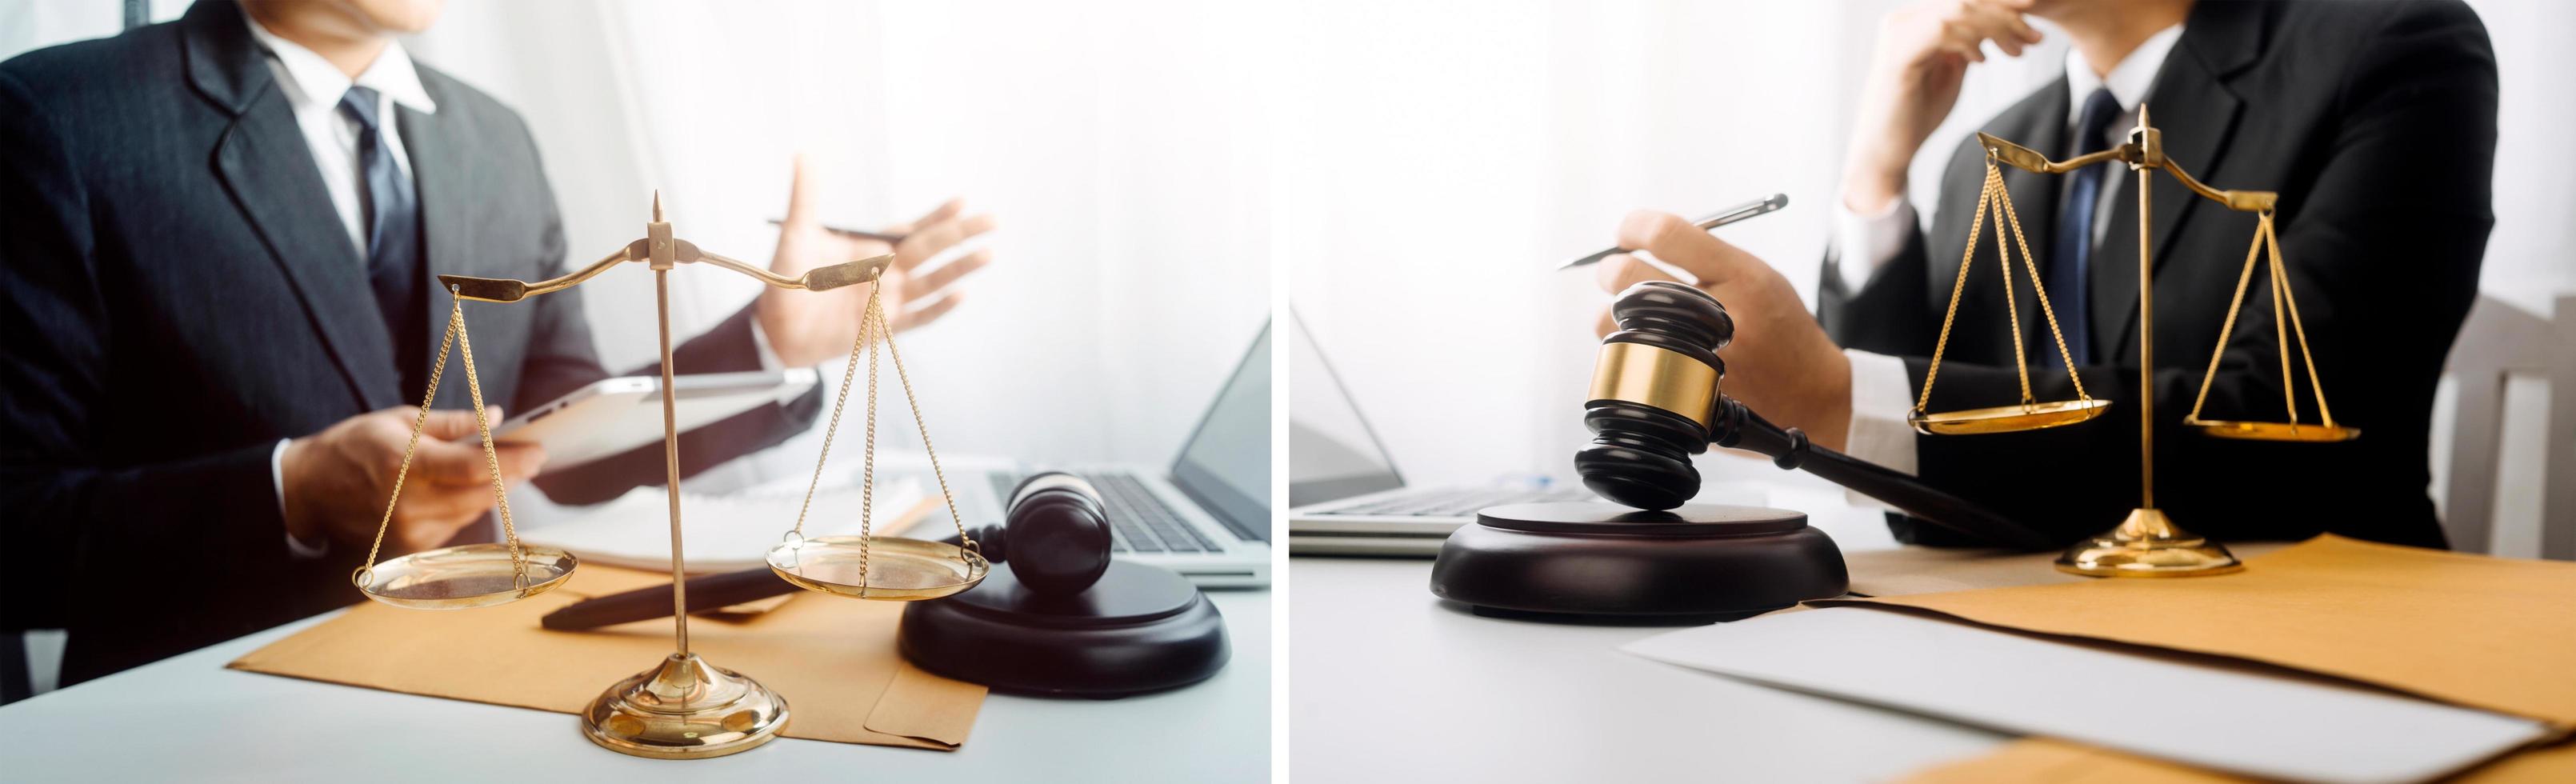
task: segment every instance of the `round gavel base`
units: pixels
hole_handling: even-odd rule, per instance
[[[1476,524],[1460,527],[1445,543],[1432,571],[1432,593],[1470,606],[1479,614],[1554,620],[1695,623],[1736,619],[1792,606],[1802,601],[1843,595],[1849,586],[1845,564],[1830,538],[1807,524],[1803,513],[1767,508],[1693,504],[1667,511],[1644,511],[1605,504],[1580,502],[1506,505],[1480,510]]]
[[[984,685],[999,691],[1109,699],[1191,685],[1214,675],[1228,660],[1230,651],[1221,616],[1196,586],[1168,570],[1114,560],[1096,583],[1076,594],[1052,595],[1031,591],[1014,576],[1008,563],[996,564],[980,585],[952,597],[907,605],[900,627],[900,650],[912,663],[934,674]]]

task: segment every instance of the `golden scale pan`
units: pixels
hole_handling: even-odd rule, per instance
[[[782,288],[817,291],[876,281],[894,257],[886,255],[814,269],[794,279],[709,252],[672,235],[657,193],[646,235],[582,270],[541,282],[439,275],[454,300],[442,344],[366,565],[352,573],[352,582],[373,601],[408,609],[449,610],[495,606],[542,594],[565,583],[580,563],[570,552],[520,543],[506,496],[462,311],[462,301],[515,302],[572,287],[624,262],[646,262],[655,272],[664,389],[673,386],[667,272],[680,263],[707,262]],[[872,286],[812,479],[794,526],[766,556],[769,567],[782,578],[806,590],[852,598],[907,602],[953,595],[979,584],[992,568],[962,524],[935,454],[885,313],[880,290]],[[753,748],[773,738],[789,717],[785,699],[746,676],[708,663],[689,651],[681,529],[673,402],[663,397],[673,559],[675,652],[657,667],[610,686],[583,716],[585,733],[595,744],[630,755],[676,759],[721,756]],[[464,367],[505,541],[433,549],[376,562],[452,347],[459,351]],[[872,526],[879,343],[891,356],[957,532],[957,544],[873,534]],[[869,365],[867,435],[860,534],[806,538],[802,528],[841,419],[862,352]]]

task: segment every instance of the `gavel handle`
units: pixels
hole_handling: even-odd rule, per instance
[[[1887,503],[1917,518],[1996,545],[2034,551],[2052,549],[2058,546],[2050,537],[1982,506],[1930,486],[1919,479],[1812,443],[1800,429],[1779,427],[1732,398],[1720,395],[1714,408],[1711,442],[1718,446],[1743,449],[1770,456],[1779,468],[1802,470]]]

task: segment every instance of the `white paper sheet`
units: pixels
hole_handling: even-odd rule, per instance
[[[2548,734],[2539,722],[2427,701],[2291,673],[2062,643],[1886,610],[1830,608],[1772,615],[1658,635],[1622,646],[1624,651],[1659,661],[1798,690],[1817,692],[2006,731],[2048,736],[2256,777],[2342,784],[2424,781],[2445,775]]]
[[[554,506],[535,492],[522,513],[521,540],[563,548],[589,563],[620,567],[661,570],[669,569],[668,500],[662,487],[639,487],[612,501],[584,507]],[[753,569],[765,564],[765,554],[794,526],[807,484],[806,478],[793,477],[726,494],[682,492],[683,536],[688,568],[693,573]],[[859,533],[862,496],[855,483],[816,489],[804,530],[808,537]],[[880,479],[872,502],[877,535],[903,534],[896,521],[925,498],[922,480],[908,475]],[[945,509],[934,516],[946,527]]]

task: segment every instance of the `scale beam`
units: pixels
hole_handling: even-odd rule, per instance
[[[509,303],[570,288],[625,262],[651,262],[651,238],[640,238],[586,267],[562,276],[532,283],[513,279],[450,275],[436,276],[442,285],[464,300]],[[812,269],[793,279],[747,263],[702,250],[685,239],[673,239],[672,258],[679,263],[704,262],[752,277],[770,286],[785,289],[822,291],[876,280],[894,260],[892,253]]]

